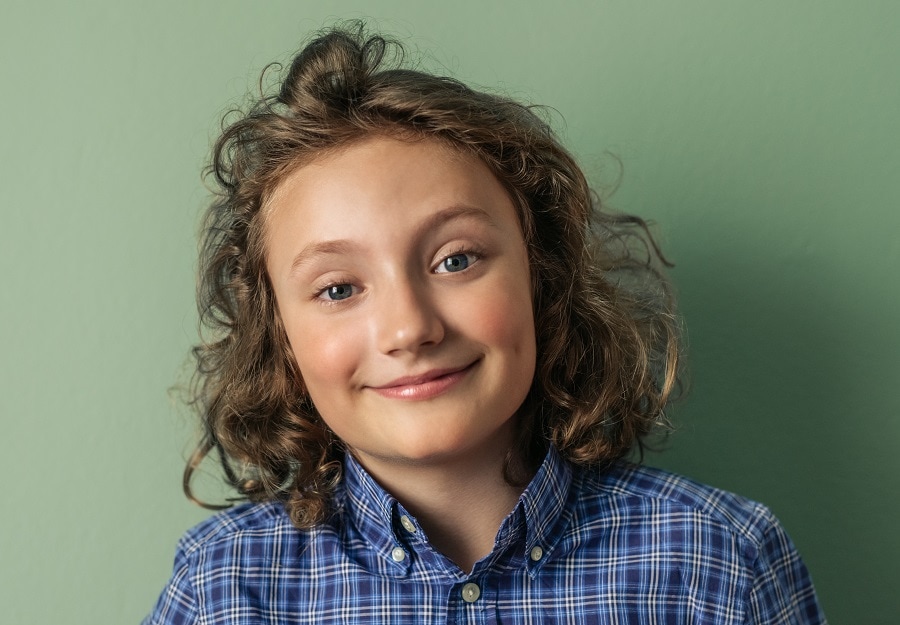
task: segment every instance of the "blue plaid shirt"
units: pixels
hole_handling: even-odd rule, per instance
[[[782,527],[766,508],[745,499],[656,469],[624,464],[602,472],[573,468],[552,450],[498,532],[493,550],[467,574],[431,546],[415,518],[348,456],[332,519],[304,532],[293,527],[280,503],[246,504],[216,515],[189,531],[178,544],[173,576],[145,624],[313,624],[351,623],[429,624],[433,623],[702,624],[825,624],[806,568]]]

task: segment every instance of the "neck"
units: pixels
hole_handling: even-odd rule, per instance
[[[508,484],[503,477],[505,453],[473,454],[440,463],[392,463],[368,457],[359,458],[361,462],[376,480],[411,512],[415,515],[432,545],[466,572],[470,572],[476,562],[492,550],[497,531],[505,518],[514,508],[523,489]]]

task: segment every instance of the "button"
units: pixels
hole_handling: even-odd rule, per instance
[[[405,551],[400,547],[396,547],[392,549],[391,555],[392,559],[396,562],[401,562],[405,559],[406,555]]]
[[[539,546],[534,546],[530,552],[530,556],[531,560],[537,562],[542,558],[543,554],[543,549]]]
[[[471,582],[464,585],[461,592],[463,600],[470,603],[477,601],[481,593],[480,589],[478,585]]]
[[[408,532],[412,534],[416,533],[416,528],[410,518],[406,515],[402,515],[400,519],[401,524],[404,529]]]

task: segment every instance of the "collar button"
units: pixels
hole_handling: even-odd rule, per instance
[[[404,550],[400,547],[394,547],[391,552],[391,556],[394,561],[399,563],[405,560],[406,554]]]

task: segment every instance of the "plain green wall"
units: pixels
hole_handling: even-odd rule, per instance
[[[175,540],[204,514],[181,498],[180,475],[191,432],[190,418],[168,395],[196,333],[193,304],[194,232],[205,194],[198,175],[222,110],[240,99],[266,62],[287,57],[307,32],[337,18],[371,16],[460,78],[555,107],[559,131],[598,183],[609,186],[617,175],[614,152],[625,166],[612,206],[657,220],[671,259],[688,332],[694,390],[675,413],[680,427],[667,453],[648,460],[768,503],[779,515],[804,555],[832,623],[896,623],[900,617],[900,454],[900,329],[900,4],[893,2],[587,2],[427,3],[400,0],[379,2],[3,2],[0,6],[0,170],[2,297],[0,312],[0,474],[4,478],[0,541],[0,620],[6,623],[135,623],[148,611],[169,574]]]

